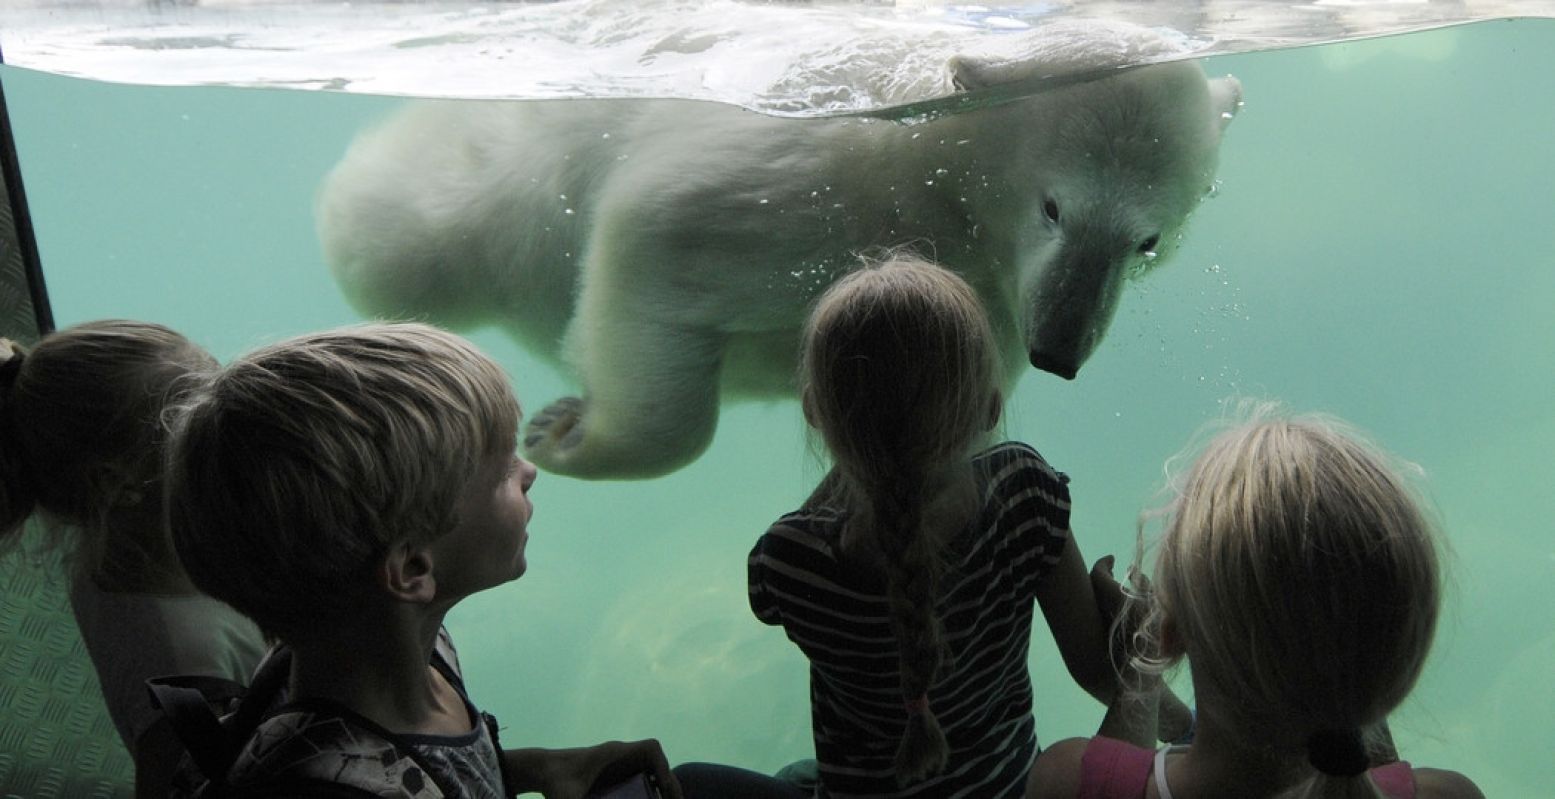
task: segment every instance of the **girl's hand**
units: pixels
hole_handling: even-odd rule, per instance
[[[1129,662],[1130,650],[1129,646],[1144,619],[1147,610],[1146,603],[1137,600],[1130,604],[1122,586],[1113,575],[1114,555],[1101,557],[1094,565],[1089,574],[1098,611],[1109,631],[1110,652],[1113,665],[1119,676],[1136,679],[1141,676],[1133,672]],[[1148,591],[1148,582],[1142,574],[1135,573],[1129,578],[1136,591]],[[1119,622],[1119,616],[1127,610],[1128,616]]]
[[[1098,559],[1090,571],[1090,578],[1096,599],[1096,604],[1104,622],[1110,625],[1116,617],[1125,600],[1121,586],[1114,577],[1112,572],[1115,560],[1114,556],[1108,555]]]
[[[519,792],[538,791],[548,799],[583,799],[592,791],[606,789],[644,771],[655,776],[661,796],[667,799],[681,799],[680,787],[671,772],[659,742],[655,738],[631,742],[610,741],[590,747],[552,750],[531,749],[509,750],[503,754],[510,778]]]
[[[1109,652],[1119,686],[1098,730],[1099,735],[1129,742],[1141,746],[1150,746],[1156,738],[1161,720],[1159,711],[1162,700],[1162,682],[1158,674],[1142,674],[1133,668],[1130,645],[1146,615],[1146,602],[1131,601],[1112,573],[1114,558],[1110,555],[1097,560],[1089,573],[1098,611],[1109,631]],[[1136,590],[1149,589],[1142,576],[1136,573],[1130,580]]]

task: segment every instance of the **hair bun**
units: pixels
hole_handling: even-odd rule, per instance
[[[1364,773],[1369,765],[1364,743],[1358,727],[1346,730],[1328,729],[1314,732],[1307,740],[1308,758],[1311,765],[1321,772],[1330,776],[1351,777]]]

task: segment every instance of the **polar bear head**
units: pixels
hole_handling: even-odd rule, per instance
[[[1012,63],[957,57],[949,64],[956,85],[965,90],[1035,81],[1031,95],[1011,102],[1010,123],[1026,129],[1007,173],[1024,182],[1021,226],[1030,226],[1028,262],[1022,267],[1023,329],[1031,365],[1071,380],[1103,338],[1116,309],[1124,280],[1159,267],[1178,243],[1185,220],[1212,188],[1222,134],[1241,104],[1241,84],[1232,76],[1208,80],[1197,61],[1183,60],[1120,68],[1112,60],[1160,55],[1136,42],[1099,52],[1076,47],[1057,58]],[[1086,52],[1102,60],[1085,61]]]

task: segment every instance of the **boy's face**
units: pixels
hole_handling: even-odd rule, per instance
[[[533,511],[527,492],[536,479],[536,467],[512,452],[486,457],[461,494],[457,506],[459,522],[452,531],[432,543],[439,596],[456,599],[517,578],[526,570],[525,548],[528,538],[527,525]]]

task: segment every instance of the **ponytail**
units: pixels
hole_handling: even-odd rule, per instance
[[[1311,734],[1305,742],[1307,759],[1317,773],[1300,783],[1277,794],[1280,799],[1387,799],[1368,775],[1368,754],[1361,731],[1354,727],[1346,729],[1331,728],[1319,730]]]
[[[0,552],[7,551],[25,522],[31,515],[36,505],[36,492],[30,482],[22,444],[17,434],[19,427],[15,419],[15,386],[25,359],[25,353],[19,346],[7,339],[0,339],[0,345],[7,348],[4,362],[0,364]]]
[[[1367,771],[1368,761],[1365,745],[1358,727],[1345,730],[1329,729],[1315,731],[1306,741],[1308,759],[1311,765],[1321,773],[1337,777],[1355,777]]]
[[[145,487],[160,481],[164,411],[189,375],[214,367],[215,359],[188,339],[161,325],[125,320],[88,322],[48,334],[26,353],[10,342],[0,364],[0,547],[15,541],[28,519],[39,512],[51,539],[45,544],[74,559],[76,574],[96,572],[104,563],[109,517],[126,507],[161,501]],[[166,542],[125,537],[115,541],[124,551],[164,551]]]

